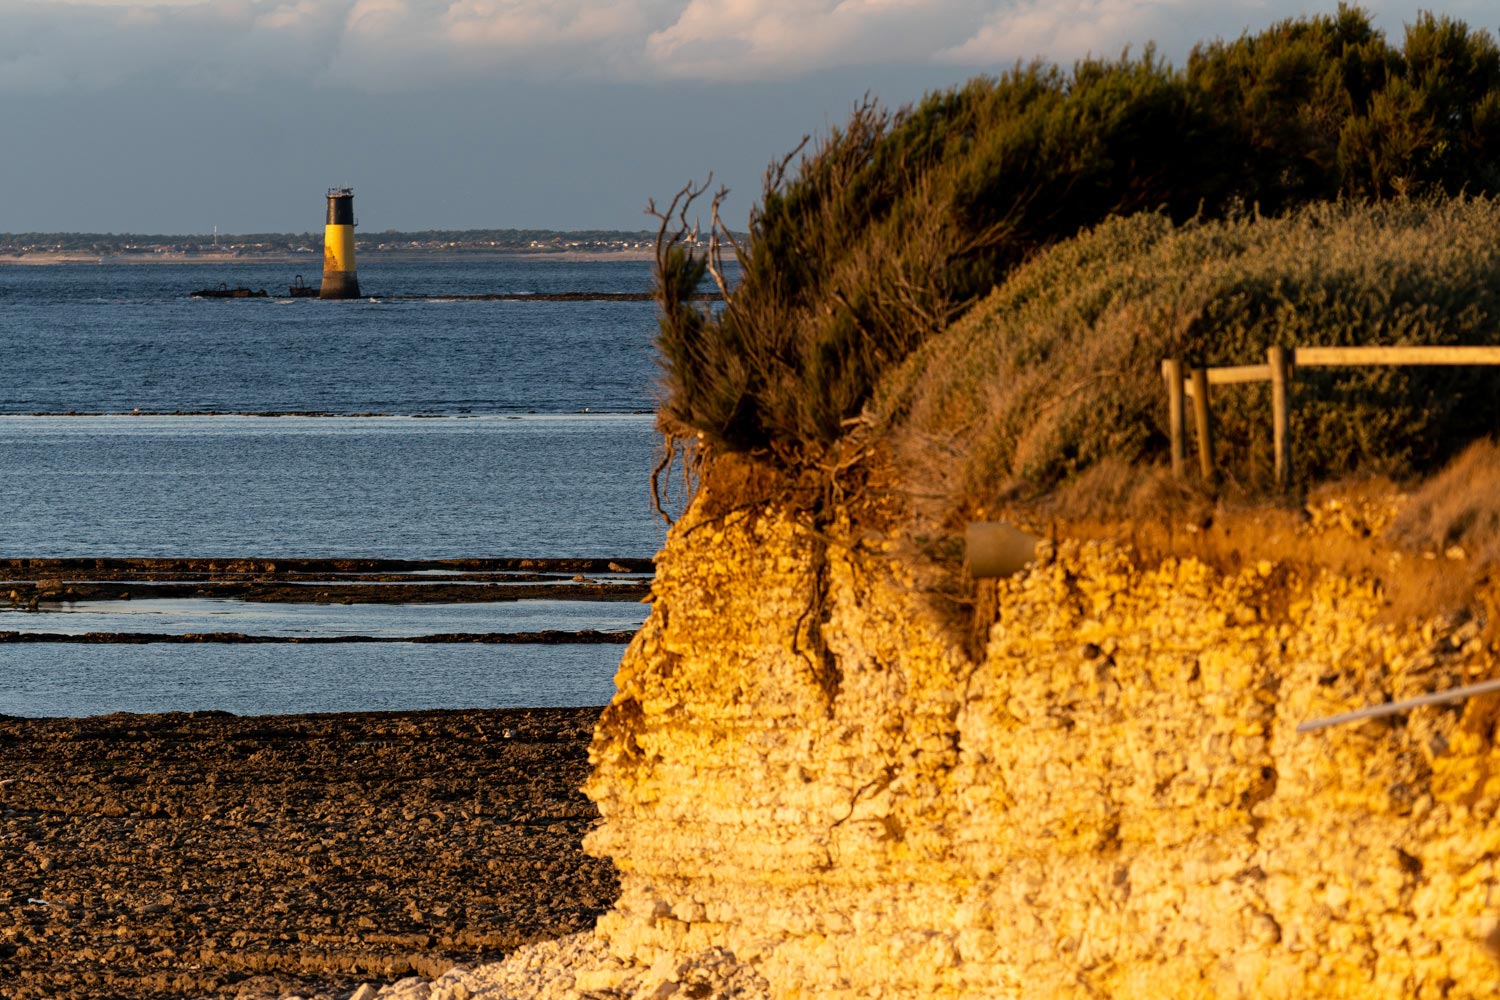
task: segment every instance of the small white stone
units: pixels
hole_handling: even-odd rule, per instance
[[[380,992],[379,997],[383,1000],[429,1000],[431,991],[429,983],[421,977],[413,976],[398,981]]]

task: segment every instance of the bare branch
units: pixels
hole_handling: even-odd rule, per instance
[[[733,248],[737,261],[743,264],[745,258],[741,249],[726,226],[722,222],[720,214],[721,204],[730,191],[722,185],[711,201],[711,224],[707,266],[726,303],[731,303],[733,296],[723,275],[722,248],[721,240],[728,243]]]
[[[690,181],[675,194],[665,210],[659,210],[654,199],[648,199],[646,214],[660,220],[655,245],[656,260],[659,266],[664,263],[671,249],[685,241],[697,242],[697,225],[687,226],[686,214],[692,203],[706,191],[713,178],[711,173],[701,186]]]
[[[806,147],[812,138],[810,134],[804,134],[800,142],[779,161],[768,166],[765,176],[764,185],[764,191],[768,193],[780,189],[784,183],[787,169],[793,159],[799,155]]]
[[[651,474],[652,506],[655,513],[660,516],[670,529],[675,522],[669,510],[671,470],[674,463],[681,462],[684,509],[696,494],[700,480],[698,465],[703,456],[697,447],[697,440],[693,435],[677,433],[668,429],[662,429],[662,438],[657,463]]]

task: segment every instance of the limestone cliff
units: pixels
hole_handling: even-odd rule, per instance
[[[1144,563],[1127,548],[1103,542],[1058,541],[1029,571],[1000,583],[983,656],[975,660],[934,611],[927,572],[891,538],[838,539],[773,506],[722,513],[711,478],[659,557],[652,615],[625,655],[615,698],[596,732],[589,792],[604,816],[586,847],[619,865],[624,893],[595,935],[634,967],[670,968],[683,957],[725,948],[762,975],[774,997],[1493,997],[1500,994],[1500,750],[1496,750],[1496,697],[1298,736],[1297,721],[1495,674],[1477,622],[1455,618],[1388,624],[1376,585],[1307,563],[1253,563],[1229,572],[1190,558]],[[1314,555],[1321,525],[1306,528]]]

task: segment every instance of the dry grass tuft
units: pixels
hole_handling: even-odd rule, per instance
[[[1391,531],[1392,540],[1425,555],[1463,559],[1488,569],[1500,568],[1500,443],[1491,437],[1474,443],[1444,469],[1413,492]]]
[[[1178,357],[1202,364],[1244,364],[1263,359],[1268,345],[1494,344],[1500,319],[1500,204],[1486,199],[1390,203],[1382,206],[1318,205],[1281,219],[1242,219],[1177,227],[1158,215],[1112,220],[1028,263],[965,318],[925,344],[883,383],[868,413],[875,435],[889,440],[891,457],[909,482],[916,516],[927,530],[952,530],[983,508],[1049,494],[1093,517],[1113,509],[1126,518],[1143,508],[1166,452],[1166,397],[1158,369],[1162,358]],[[1500,422],[1500,371],[1493,369],[1308,369],[1294,385],[1294,470],[1301,488],[1352,476],[1409,478],[1429,472]],[[1268,391],[1264,385],[1219,387],[1212,400],[1224,497],[1254,498],[1272,488]],[[1181,503],[1161,494],[1168,509]]]

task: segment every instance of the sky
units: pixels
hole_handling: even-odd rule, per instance
[[[893,106],[1036,57],[1065,65],[1090,54],[1110,56],[1151,43],[1180,66],[1196,41],[1259,30],[1281,18],[1335,9],[1329,0],[793,0],[0,0],[0,232],[244,233],[318,230],[327,187],[351,184],[362,232],[443,228],[654,229],[644,210],[649,197],[663,202],[685,183],[709,176],[731,189],[725,221],[742,227],[769,161],[842,121],[866,92]],[[1363,6],[1393,41],[1423,8],[1450,15],[1494,33],[1500,24],[1494,2],[1408,3],[1374,1]]]

